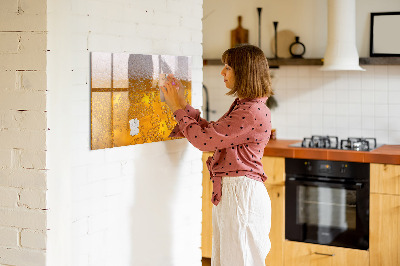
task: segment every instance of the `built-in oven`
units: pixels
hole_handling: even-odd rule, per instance
[[[369,245],[369,164],[364,163],[299,159],[287,158],[285,162],[286,176],[285,211],[285,236],[288,240],[343,247],[367,250]]]

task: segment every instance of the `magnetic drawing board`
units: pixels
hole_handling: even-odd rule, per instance
[[[176,124],[172,114],[167,105],[161,100],[158,86],[159,78],[166,74],[173,74],[184,85],[186,102],[191,103],[191,58],[187,56],[153,55],[118,53],[91,52],[91,146],[92,150],[170,140],[168,136]]]

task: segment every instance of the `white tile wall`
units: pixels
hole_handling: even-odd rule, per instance
[[[298,139],[311,134],[337,135],[341,138],[346,138],[350,136],[371,137],[376,137],[379,143],[394,144],[400,144],[400,131],[396,127],[399,123],[394,113],[390,114],[387,107],[400,108],[400,83],[397,78],[400,66],[380,66],[368,65],[363,67],[367,70],[363,72],[351,72],[347,71],[331,72],[321,72],[317,66],[287,66],[272,71],[274,76],[274,87],[279,107],[272,112],[272,122],[277,131],[278,137]],[[283,86],[281,82],[275,82],[275,79],[280,81],[293,79],[304,80],[301,82],[293,83],[293,87]],[[310,130],[305,130],[304,127],[309,129],[309,119],[313,122]],[[293,114],[301,114],[294,119]],[[392,87],[388,89],[389,80]],[[302,84],[313,84],[307,87]],[[289,124],[285,124],[284,120],[289,121]],[[312,106],[311,111],[308,106]]]
[[[400,144],[400,66],[384,65],[365,65],[366,72],[339,71],[335,72],[321,72],[318,66],[282,66],[278,69],[270,69],[273,76],[273,86],[279,107],[272,111],[272,126],[277,129],[277,137],[283,139],[299,139],[313,135],[336,135],[340,138],[355,137],[376,137],[378,142],[384,144]],[[221,66],[204,66],[204,84],[210,89],[210,109],[218,111],[211,115],[212,120],[216,120],[226,111],[233,99],[224,95],[226,89],[219,74]]]

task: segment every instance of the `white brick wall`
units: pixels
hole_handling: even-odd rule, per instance
[[[6,248],[0,247],[0,256],[2,259],[2,264],[7,266],[10,265],[45,265],[45,252],[41,250],[25,249],[27,248],[20,249]]]
[[[42,250],[46,249],[46,235],[45,231],[31,230],[25,229],[21,231],[21,246],[28,248],[35,249],[42,249]]]
[[[46,0],[32,2],[26,1],[5,0],[0,3],[0,114],[0,265],[45,265],[46,233],[47,220],[46,203],[46,125],[46,51],[47,47],[46,20]]]
[[[4,228],[0,228],[0,247],[12,247],[17,248],[19,244],[19,230],[15,228],[6,228],[2,227]]]
[[[47,264],[60,266],[81,265],[175,265],[201,265],[201,182],[202,178],[201,153],[189,145],[186,139],[90,151],[90,79],[89,52],[117,52],[179,55],[192,56],[193,62],[192,102],[195,107],[201,107],[202,61],[202,0],[152,0],[148,1],[132,0],[104,0],[100,1],[78,0],[63,1],[48,1],[48,54],[47,78],[48,96],[47,101],[48,121],[46,167],[48,171],[48,219]]]
[[[0,187],[0,207],[13,208],[17,207],[18,202],[19,198],[19,193],[18,195],[19,190],[17,188],[7,187]]]
[[[35,2],[7,0],[1,2],[0,45],[0,178],[0,265],[201,265],[200,243],[201,213],[201,153],[189,145],[186,139],[96,151],[89,151],[90,99],[89,51],[96,51],[186,55],[193,57],[192,103],[196,107],[201,107],[202,59],[202,0],[116,1],[43,1]]]

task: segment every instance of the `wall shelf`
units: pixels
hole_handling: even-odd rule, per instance
[[[269,58],[268,60],[270,67],[288,66],[291,65],[291,66],[296,65],[323,65],[322,58],[279,58],[277,59],[273,58]]]
[[[368,57],[366,58],[360,58],[360,61],[359,61],[361,65],[400,65],[400,57]]]
[[[322,65],[322,59],[320,58],[277,58],[279,59],[272,58],[268,58],[268,63],[271,68],[278,67],[282,65]],[[209,65],[209,66],[214,65],[222,65],[222,63],[220,59],[205,59],[204,58],[203,63],[204,66]]]
[[[273,58],[269,58],[268,61],[271,68],[276,68],[280,66],[307,65],[323,65],[323,58],[279,58],[277,59]],[[360,65],[400,65],[400,57],[368,57],[359,59]],[[203,59],[203,65],[206,66],[219,65],[223,65],[220,59]]]

